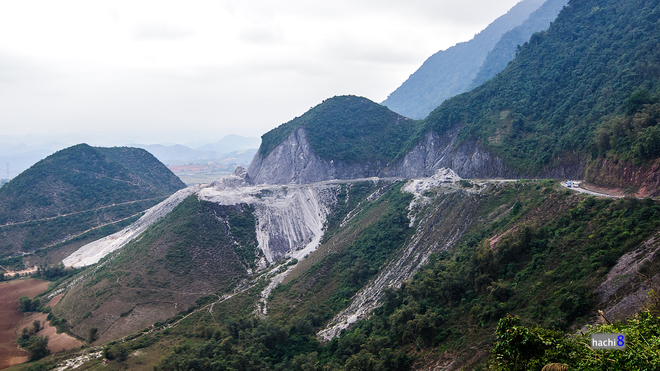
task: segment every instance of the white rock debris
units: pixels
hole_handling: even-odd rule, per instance
[[[94,360],[102,357],[102,351],[101,350],[90,353],[86,353],[71,359],[66,360],[62,363],[57,365],[53,370],[56,371],[62,371],[66,370],[75,369],[92,360]]]
[[[416,220],[416,212],[419,207],[424,205],[431,201],[429,197],[424,196],[425,192],[433,188],[436,188],[442,185],[456,185],[461,179],[453,170],[446,168],[437,169],[433,177],[412,179],[402,188],[402,191],[414,194],[414,199],[410,204],[408,217],[410,221],[409,227],[412,227]]]
[[[108,254],[119,249],[138,236],[151,225],[174,209],[178,204],[190,195],[198,191],[201,186],[195,185],[178,191],[172,195],[166,200],[151,208],[136,222],[116,233],[85,245],[80,248],[61,262],[68,267],[83,267],[95,264]]]
[[[422,239],[424,232],[422,227],[423,221],[419,221],[418,228],[408,244],[404,246],[400,253],[385,266],[377,277],[354,295],[349,306],[336,315],[323,330],[316,334],[326,342],[340,334],[341,330],[348,328],[358,320],[367,318],[375,308],[379,307],[383,291],[388,288],[399,288],[402,282],[411,279],[417,270],[427,263],[430,255],[434,250],[440,251],[455,243],[457,237],[450,235],[444,236],[434,244],[425,243]],[[416,195],[409,207],[411,220],[415,218],[415,206],[426,199],[423,193],[431,189],[436,189],[441,192],[456,192],[460,188],[455,185],[460,179],[451,169],[439,169],[433,177],[410,180],[401,190]],[[411,227],[415,223],[411,221]]]

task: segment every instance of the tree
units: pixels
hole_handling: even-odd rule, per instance
[[[49,339],[48,336],[44,337],[40,336],[31,336],[29,340],[28,344],[25,348],[30,354],[29,360],[32,361],[40,359],[50,354],[50,350],[47,349]]]
[[[98,328],[96,327],[90,327],[88,330],[88,341],[91,343],[98,339]]]

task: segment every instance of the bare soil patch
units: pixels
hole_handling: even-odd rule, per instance
[[[580,187],[585,189],[591,191],[608,195],[618,197],[622,197],[626,196],[625,190],[618,188],[610,188],[598,186],[589,183],[583,182],[580,183]],[[645,195],[639,194],[635,194],[636,197],[642,197]]]
[[[34,321],[39,320],[44,328],[35,334],[39,336],[49,336],[48,349],[53,353],[69,350],[80,347],[83,343],[65,333],[57,333],[56,328],[50,325],[46,319],[48,315],[45,313],[34,313],[25,317],[25,318],[21,323],[17,330],[20,333],[24,327],[31,327]]]
[[[35,279],[24,279],[0,283],[0,370],[15,365],[28,361],[28,353],[18,348],[15,342],[16,338],[15,328],[22,321],[24,314],[19,311],[19,306],[18,299],[22,296],[33,297],[47,289],[49,282]]]

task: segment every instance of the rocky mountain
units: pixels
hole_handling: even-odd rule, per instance
[[[656,135],[657,83],[654,46],[657,39],[657,29],[651,18],[640,16],[634,8],[653,14],[653,6],[646,3],[635,3],[620,9],[614,4],[589,7],[581,0],[565,8],[546,32],[534,34],[529,42],[524,43],[513,62],[500,74],[472,91],[449,99],[422,121],[414,122],[396,134],[397,140],[373,139],[379,148],[368,153],[388,153],[377,160],[322,151],[323,146],[312,128],[324,127],[311,111],[304,115],[306,125],[292,124],[303,122],[295,120],[265,135],[261,150],[249,168],[250,177],[258,183],[314,182],[318,180],[373,176],[398,177],[430,176],[438,168],[451,167],[461,177],[502,177],[581,178],[588,174],[591,182],[604,182],[600,169],[619,174],[608,179],[623,179],[625,169],[637,169],[624,177],[635,180],[635,189],[653,189],[657,178],[655,161],[660,155],[652,143]],[[350,115],[352,120],[361,121],[366,113],[342,108],[351,98],[333,99],[335,106],[319,105],[328,117]],[[363,148],[363,139],[347,136],[342,143],[353,148]],[[647,174],[643,180],[631,173]],[[270,175],[266,169],[278,169]],[[338,139],[342,134],[331,134]]]
[[[656,0],[572,0],[546,32],[534,34],[503,72],[474,90],[448,100],[422,121],[410,120],[362,97],[333,97],[265,135],[249,169],[238,168],[234,174],[211,184],[191,186],[170,196],[122,231],[80,247],[63,260],[67,266],[81,268],[37,299],[39,304],[62,298],[51,307],[50,321],[104,349],[97,352],[118,368],[172,370],[240,369],[249,370],[346,370],[477,369],[519,370],[540,369],[548,363],[565,363],[575,369],[600,370],[604,363],[615,369],[656,369],[660,364],[659,302],[653,293],[660,281],[660,205],[657,200],[597,194],[550,179],[482,179],[492,177],[579,177],[585,174],[591,182],[643,185],[650,195],[658,192],[655,173],[660,152],[658,75],[657,71],[660,5]],[[588,348],[590,333],[624,333],[632,351],[595,352]],[[88,353],[88,367],[103,366]],[[54,356],[48,365],[60,366]]]
[[[494,21],[471,40],[438,52],[427,59],[418,70],[414,73],[381,104],[404,116],[416,119],[421,119],[425,117],[445,100],[453,96],[466,91],[477,75],[487,56],[504,34],[524,23],[546,0],[523,0],[514,6],[511,10]],[[523,38],[519,43],[525,42],[528,38]],[[545,28],[540,28],[533,31],[540,31]]]
[[[0,250],[3,257],[21,252],[29,252],[58,244],[91,230],[135,216],[162,200],[185,185],[161,163],[144,150],[124,147],[116,148],[101,148],[80,144],[54,153],[31,167],[0,188]]]
[[[250,179],[257,184],[265,183],[270,184],[307,183],[332,179],[351,179],[375,176],[394,159],[398,156],[400,149],[415,130],[416,122],[399,115],[363,97],[349,96],[338,96],[327,100],[313,108],[303,115],[263,135],[261,147],[248,168]]]

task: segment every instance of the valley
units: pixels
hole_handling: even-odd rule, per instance
[[[0,188],[0,263],[5,270],[20,271],[36,265],[33,277],[52,281],[17,279],[0,285],[33,285],[41,290],[35,299],[17,298],[30,319],[49,319],[53,342],[71,340],[65,351],[46,356],[37,339],[21,332],[16,340],[34,347],[31,361],[11,370],[80,369],[195,370],[372,370],[538,370],[553,363],[580,370],[660,368],[660,180],[660,2],[648,0],[524,0],[472,41],[435,55],[387,101],[393,102],[404,93],[415,93],[407,109],[428,109],[412,119],[361,96],[334,95],[265,134],[247,169],[239,165],[227,176],[187,186],[146,150],[131,148],[100,148],[82,144],[55,153]],[[628,350],[592,350],[588,336],[596,333],[625,333]],[[423,86],[447,79],[455,92],[430,93]],[[447,67],[431,79],[431,61],[441,58]],[[482,83],[463,93],[474,80],[487,75]]]

